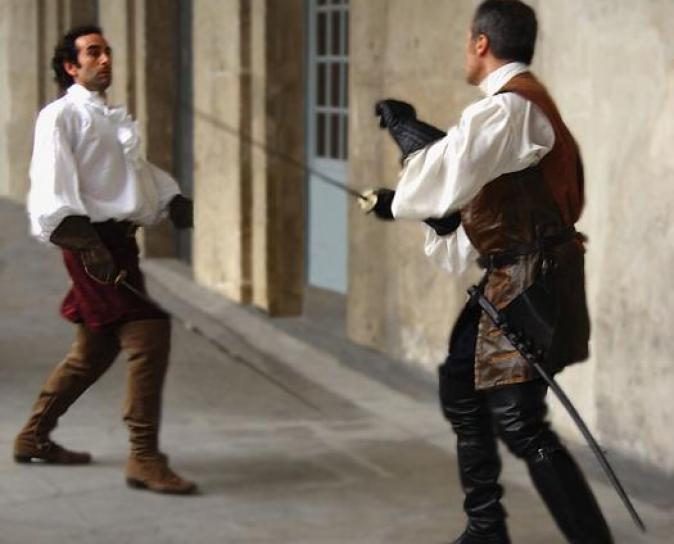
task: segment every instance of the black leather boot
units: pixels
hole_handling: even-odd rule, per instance
[[[613,544],[613,538],[599,507],[582,473],[546,420],[547,407],[545,403],[547,388],[546,384],[538,380],[496,389],[488,393],[491,410],[499,427],[501,437],[513,453],[526,462],[534,484],[567,541],[572,544]]]
[[[466,529],[462,535],[456,540],[451,543],[454,544],[510,544],[510,539],[504,526],[503,530],[498,532],[494,532],[490,535],[475,536],[470,534],[470,529]]]
[[[534,484],[563,534],[571,544],[613,544],[614,540],[597,502],[582,473],[566,449],[559,445],[553,448],[541,448],[533,458],[528,460],[528,467]]]
[[[475,342],[481,310],[478,306],[469,303],[464,309],[455,326],[450,343],[450,353],[444,365],[439,367],[439,390],[442,410],[457,436],[457,451],[460,479],[465,495],[464,508],[469,520],[466,529],[453,544],[510,544],[505,522],[506,514],[500,502],[503,492],[498,482],[502,463],[498,455],[492,419],[484,395],[474,390],[474,358]]]
[[[497,450],[491,419],[479,397],[471,393],[472,384],[463,383],[459,380],[441,382],[441,392],[444,413],[451,423],[457,436],[457,454],[460,480],[465,496],[463,507],[469,519],[466,530],[454,543],[459,544],[510,544],[505,522],[506,514],[500,502],[503,492],[502,488],[498,481],[501,469],[501,463]]]
[[[501,464],[496,448],[495,440],[488,430],[484,429],[480,436],[457,436],[457,448],[460,477],[465,496],[464,509],[469,519],[467,527],[463,534],[456,540],[455,544],[510,544],[505,522],[506,514],[500,502],[503,492],[498,480]]]

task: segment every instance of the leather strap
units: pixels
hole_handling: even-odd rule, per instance
[[[579,234],[573,226],[564,229],[557,234],[537,239],[530,244],[521,244],[507,251],[501,252],[490,253],[480,256],[477,261],[479,266],[488,270],[514,264],[520,257],[548,251],[557,246],[575,239]]]

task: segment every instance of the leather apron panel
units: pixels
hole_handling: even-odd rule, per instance
[[[554,147],[537,166],[501,176],[487,184],[477,196],[461,211],[462,223],[471,242],[481,255],[511,251],[515,248],[534,244],[539,239],[558,234],[579,218],[583,202],[583,173],[577,147],[546,90],[531,74],[525,73],[512,79],[501,92],[516,92],[536,104],[551,122],[556,138]],[[558,370],[569,364],[586,358],[589,335],[589,321],[585,298],[582,243],[578,240],[571,240],[547,252],[547,259],[559,268],[560,276],[556,291],[562,302],[558,329],[555,334],[553,370]],[[475,389],[484,389],[532,380],[536,374],[486,315],[481,315],[478,329],[475,363]],[[541,272],[544,257],[540,252],[518,257],[513,263],[490,270],[485,287],[485,296],[500,310],[535,282]]]

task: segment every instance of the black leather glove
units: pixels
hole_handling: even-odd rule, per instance
[[[193,228],[193,202],[192,200],[181,195],[176,195],[169,204],[169,218],[177,229],[182,229]]]
[[[439,236],[447,236],[456,230],[461,223],[461,215],[458,211],[441,218],[428,218],[423,221],[425,223],[434,229]]]
[[[379,117],[380,127],[387,128],[402,153],[401,163],[411,154],[444,137],[445,132],[416,118],[416,112],[413,106],[405,102],[392,99],[387,99],[375,103],[375,115]]]
[[[394,217],[392,213],[392,204],[395,194],[394,190],[384,188],[380,188],[373,191],[376,196],[376,202],[371,211],[380,219],[390,221],[394,220]]]
[[[375,113],[379,118],[379,123],[381,128],[391,128],[396,126],[401,120],[412,119],[416,119],[416,112],[414,108],[411,104],[401,101],[393,99],[386,99],[376,103],[375,108]]]

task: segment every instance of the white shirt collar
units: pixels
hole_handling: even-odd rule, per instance
[[[80,84],[72,84],[67,90],[67,96],[76,102],[83,103],[92,103],[99,106],[106,106],[105,99],[99,92],[90,91]]]
[[[529,67],[527,64],[520,62],[512,62],[502,66],[485,77],[479,86],[483,93],[488,96],[492,96],[498,92],[504,85],[514,77],[522,73],[529,71]]]

